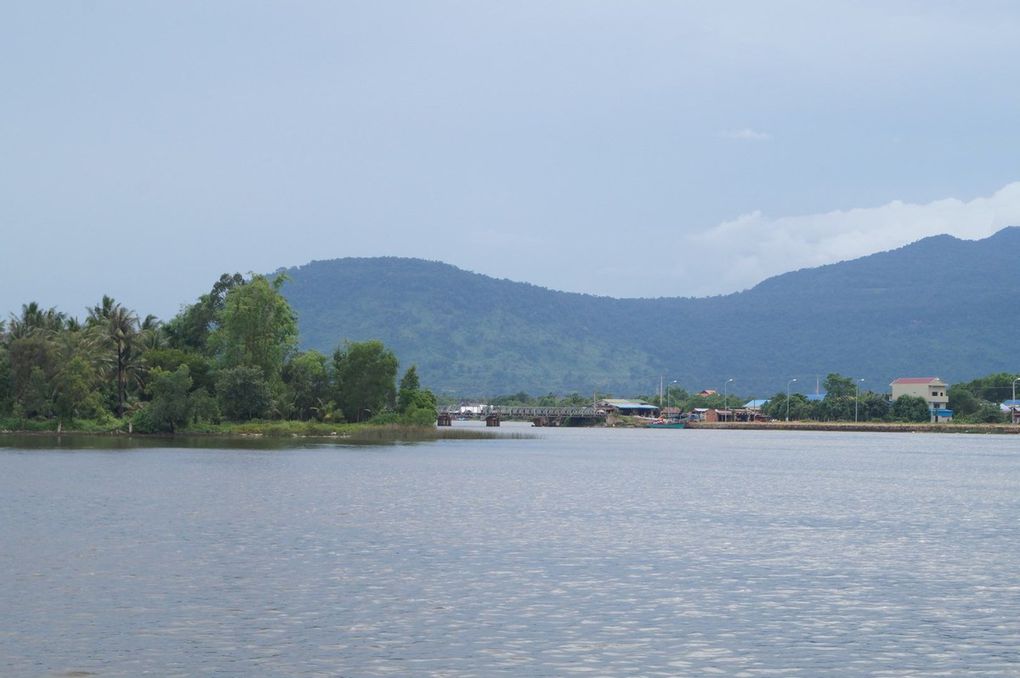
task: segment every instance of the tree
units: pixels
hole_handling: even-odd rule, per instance
[[[8,325],[7,336],[8,340],[24,338],[37,333],[44,333],[50,335],[63,329],[65,324],[66,316],[52,308],[44,310],[35,301],[23,305],[20,316],[11,315]]]
[[[24,416],[45,418],[52,415],[53,400],[52,395],[52,388],[41,368],[37,366],[32,366],[20,400],[21,410]]]
[[[982,403],[966,385],[951,385],[948,391],[948,407],[954,411],[954,418],[966,417],[978,411],[981,407]]]
[[[57,373],[55,379],[54,398],[55,412],[61,418],[96,418],[104,412],[104,405],[98,389],[100,377],[93,365],[88,362],[83,355],[75,355]]]
[[[931,415],[928,403],[924,398],[913,396],[904,395],[896,399],[891,408],[890,415],[895,419],[899,421],[921,423],[931,421]]]
[[[978,397],[983,400],[992,403],[1000,403],[1005,400],[1011,398],[1013,381],[1017,375],[1006,373],[996,373],[975,380],[967,384],[972,392]]]
[[[335,401],[340,407],[349,421],[361,421],[393,407],[395,398],[395,381],[399,362],[395,355],[378,340],[363,342],[347,342],[343,349],[337,348],[333,356],[335,380]]]
[[[177,428],[188,421],[192,412],[192,402],[189,396],[192,384],[188,365],[182,365],[171,373],[157,368],[152,373],[149,385],[149,389],[152,394],[152,399],[148,406],[149,412],[149,421],[159,430],[175,432]]]
[[[889,401],[884,394],[877,393],[870,391],[860,392],[859,409],[859,419],[862,421],[871,421],[887,419],[891,408]]]
[[[1009,421],[1009,414],[1002,411],[996,404],[986,402],[981,404],[977,410],[966,417],[967,420],[978,423],[1005,423]]]
[[[813,418],[812,405],[802,393],[791,393],[789,400],[789,409],[787,409],[787,397],[785,392],[779,392],[770,399],[763,411],[767,416],[773,419],[786,419],[788,412],[790,420],[803,420]]]
[[[145,361],[148,367],[153,370],[157,368],[169,372],[174,371],[183,365],[187,366],[195,389],[202,388],[211,394],[215,391],[215,384],[209,359],[198,353],[175,348],[158,348],[145,351]]]
[[[265,276],[255,275],[246,284],[234,287],[227,293],[220,317],[220,324],[211,337],[211,344],[217,351],[226,367],[254,367],[260,369],[264,379],[271,383],[277,383],[280,379],[283,365],[297,346],[297,326],[295,314],[279,290],[286,278],[278,275],[271,283]]]
[[[100,304],[89,310],[86,325],[93,328],[104,336],[113,353],[112,360],[112,370],[115,376],[117,393],[116,412],[118,417],[123,417],[126,397],[127,379],[130,373],[137,373],[142,367],[136,355],[132,355],[140,330],[138,317],[134,312],[124,307],[110,297],[104,295]]]
[[[229,419],[235,421],[244,421],[265,417],[272,407],[272,392],[259,367],[238,366],[220,370],[217,376],[216,386],[222,412]]]
[[[10,414],[13,403],[13,387],[11,379],[11,369],[9,355],[8,351],[3,341],[0,341],[0,415]]]
[[[416,366],[412,365],[405,373],[401,379],[397,398],[398,404],[398,410],[405,422],[419,426],[428,426],[434,424],[437,416],[437,399],[431,391],[421,388]]]
[[[406,412],[420,388],[420,382],[415,365],[411,365],[400,380],[397,398],[397,410],[402,413]]]
[[[47,393],[52,393],[52,381],[57,371],[58,361],[57,346],[42,332],[34,332],[20,338],[13,339],[8,346],[9,374],[13,399],[21,405],[22,409],[37,410],[35,406],[29,406],[26,401],[30,398],[36,404],[41,402],[41,383],[45,381]],[[33,393],[29,397],[30,384]]]
[[[326,356],[316,351],[308,351],[297,355],[283,367],[283,380],[286,387],[287,398],[294,414],[298,419],[305,420],[314,418],[322,420],[329,411],[330,383]]]
[[[430,426],[436,423],[437,415],[437,399],[431,391],[426,389],[419,389],[414,391],[409,398],[406,407],[401,414],[404,421],[415,426]]]
[[[208,339],[219,322],[219,316],[224,306],[225,297],[229,291],[246,283],[239,272],[232,275],[224,273],[214,285],[209,293],[199,297],[196,303],[189,305],[162,327],[171,347],[208,354]]]
[[[854,398],[856,391],[855,383],[852,378],[843,376],[837,373],[829,373],[823,382],[823,387],[826,392],[826,398],[830,398],[834,399],[841,398]]]

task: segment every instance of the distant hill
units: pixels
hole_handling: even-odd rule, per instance
[[[297,312],[303,347],[328,352],[344,340],[382,339],[406,365],[417,364],[423,382],[439,392],[468,395],[495,395],[523,390],[534,394],[604,391],[620,394],[656,392],[660,375],[689,389],[718,388],[731,377],[730,392],[761,396],[783,391],[794,376],[801,391],[813,391],[816,376],[834,372],[865,379],[864,387],[884,391],[896,376],[938,376],[954,382],[993,372],[1019,370],[1016,349],[1020,312],[1015,293],[1020,247],[1020,228],[1011,227],[981,241],[966,241],[947,236],[930,237],[904,247],[850,261],[778,275],[742,293],[706,298],[617,299],[561,292],[467,272],[442,263],[402,258],[353,258],[314,262],[285,271],[293,279],[282,289]]]

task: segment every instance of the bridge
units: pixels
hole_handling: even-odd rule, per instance
[[[606,410],[590,406],[556,407],[516,406],[490,406],[478,415],[463,415],[457,407],[444,408],[439,413],[439,425],[448,425],[452,419],[468,416],[485,420],[489,426],[499,426],[500,420],[530,420],[536,426],[589,426],[606,421]]]

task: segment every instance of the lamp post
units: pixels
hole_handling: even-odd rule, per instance
[[[670,398],[671,395],[670,390],[673,384],[677,384],[679,380],[672,380],[667,388],[667,417],[668,419],[668,414]],[[677,418],[679,419],[679,415]]]
[[[863,378],[856,380],[855,387],[855,424],[858,423],[858,411],[859,395],[859,391],[860,385],[864,380]]]
[[[724,397],[723,406],[724,410],[728,410],[728,384],[734,381],[734,378],[729,378],[724,384]]]
[[[797,381],[797,378],[793,378],[787,383],[786,404],[786,421],[789,422],[790,404],[790,388],[791,384]]]

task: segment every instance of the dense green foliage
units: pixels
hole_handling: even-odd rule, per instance
[[[211,290],[164,325],[151,316],[143,319],[107,295],[87,313],[85,323],[32,302],[0,325],[0,419],[6,426],[26,430],[52,430],[63,427],[100,431],[130,428],[142,432],[175,432],[184,429],[208,429],[232,422],[296,419],[329,427],[344,421],[344,411],[352,414],[351,420],[433,426],[436,418],[436,399],[429,390],[422,388],[414,365],[404,375],[398,400],[396,388],[397,356],[380,341],[347,342],[335,351],[332,362],[317,351],[298,352],[296,314],[280,292],[285,277],[223,275]]]
[[[890,414],[894,419],[898,421],[919,423],[929,421],[931,416],[928,404],[923,398],[914,396],[904,395],[898,398],[893,402],[890,410]]]
[[[658,390],[659,374],[692,390],[717,389],[731,376],[744,393],[762,397],[783,389],[791,377],[806,381],[833,371],[863,379],[870,389],[883,393],[895,377],[938,375],[951,383],[989,372],[1015,369],[1015,328],[1020,326],[1020,307],[1012,298],[1012,282],[1020,249],[1020,228],[1010,228],[982,241],[965,241],[946,236],[928,238],[906,247],[846,262],[779,275],[741,293],[709,298],[617,299],[551,291],[531,285],[489,278],[435,262],[389,258],[322,261],[287,270],[291,280],[283,291],[299,316],[303,348],[331,351],[338,338],[378,338],[409,363],[418,364],[439,392],[453,395],[514,393],[581,392],[649,393]]]
[[[1000,409],[999,404],[1013,398],[1016,375],[1007,373],[998,373],[963,383],[950,385],[949,393],[949,408],[954,410],[954,420],[977,423],[996,423],[1009,421],[1009,414]]]
[[[395,407],[396,392],[394,387],[398,366],[397,357],[379,341],[374,340],[358,343],[347,342],[343,348],[336,349],[333,356],[335,383],[335,400],[350,421],[362,421],[376,416]]]

